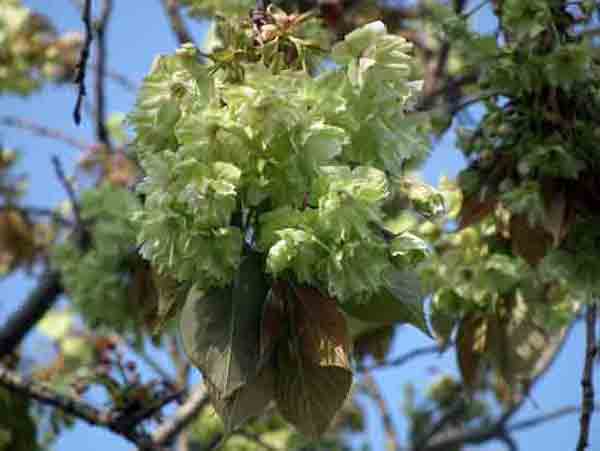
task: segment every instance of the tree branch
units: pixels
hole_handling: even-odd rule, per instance
[[[15,116],[2,116],[0,119],[0,125],[25,130],[39,136],[57,140],[67,144],[72,147],[82,151],[86,151],[90,148],[89,144],[85,142],[64,134],[62,131],[50,128],[36,123],[27,119],[23,119]]]
[[[161,0],[162,5],[169,20],[170,26],[177,39],[180,46],[186,43],[192,43],[196,47],[197,47],[192,36],[187,29],[179,10],[179,2],[176,0]]]
[[[104,0],[100,18],[96,27],[97,41],[96,48],[97,54],[95,68],[95,92],[96,114],[96,134],[98,141],[102,143],[110,150],[112,149],[110,138],[106,125],[105,96],[105,91],[106,53],[106,41],[105,37],[113,5],[112,0]]]
[[[583,451],[589,446],[589,434],[591,418],[594,410],[594,387],[593,383],[594,373],[594,359],[597,351],[596,334],[596,327],[597,307],[594,303],[587,307],[586,318],[586,348],[585,363],[581,383],[583,395],[580,422],[580,433],[576,450]]]
[[[190,396],[184,403],[175,413],[172,417],[158,427],[152,435],[152,446],[159,447],[166,445],[193,420],[196,415],[209,403],[209,399],[205,391],[203,384],[198,384],[191,392]],[[154,449],[150,447],[145,449]]]
[[[5,356],[13,352],[23,340],[27,334],[55,303],[58,299],[63,290],[60,279],[60,274],[58,271],[48,270],[41,276],[37,287],[31,292],[29,296],[23,304],[8,320],[0,330],[0,359]]]
[[[435,345],[415,349],[404,354],[398,357],[391,360],[379,363],[368,367],[360,366],[357,369],[357,371],[362,372],[362,371],[367,372],[374,370],[401,366],[418,357],[436,353],[440,353],[444,350],[440,347]]]
[[[76,124],[79,125],[81,121],[81,108],[83,101],[83,99],[86,95],[85,77],[90,51],[91,44],[93,40],[93,36],[91,18],[91,0],[85,0],[82,12],[82,18],[85,28],[85,40],[81,51],[80,58],[77,68],[76,76],[74,81],[78,86],[78,93],[76,102],[73,113],[73,117]]]
[[[513,432],[538,426],[543,423],[557,419],[561,417],[579,412],[581,409],[575,406],[567,406],[552,412],[533,417],[507,426],[503,416],[491,425],[459,433],[420,449],[420,451],[444,451],[468,444],[480,444],[489,440],[496,439],[506,441],[509,432]]]
[[[74,398],[57,393],[52,389],[44,384],[26,379],[15,373],[5,368],[0,367],[0,385],[10,390],[14,391],[43,404],[54,407],[91,425],[96,426],[104,427],[137,445],[143,444],[149,442],[146,434],[138,433],[135,428],[131,426],[130,422],[122,422],[121,418],[112,411],[103,411],[91,405]]]

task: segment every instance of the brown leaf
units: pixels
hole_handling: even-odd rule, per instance
[[[294,290],[296,297],[294,308],[293,330],[299,339],[302,347],[302,354],[307,361],[320,366],[339,366],[343,368],[349,368],[350,340],[345,319],[334,300],[321,294],[319,290],[309,287],[296,287]]]
[[[512,250],[515,254],[520,256],[533,266],[537,265],[545,255],[552,241],[552,236],[540,227],[533,227],[530,225],[526,215],[512,215],[510,222],[510,230]]]
[[[466,228],[479,222],[494,211],[497,202],[495,198],[487,198],[482,201],[478,194],[464,199],[461,208],[459,216],[459,229]]]
[[[370,356],[377,362],[383,362],[391,347],[392,342],[395,330],[395,326],[383,326],[376,329],[367,331],[354,339],[354,353],[358,359],[363,359]]]
[[[486,341],[487,319],[479,314],[468,314],[460,323],[457,335],[457,356],[459,368],[465,385],[470,389],[474,389],[479,381],[483,359],[482,358],[485,351]]]
[[[341,409],[347,397],[352,384],[352,374],[351,369],[339,366],[319,365],[307,360],[296,346],[292,337],[287,344],[280,346],[277,358],[278,368],[276,379],[276,399],[279,411],[284,418],[291,423],[303,434],[312,439],[317,439],[326,431],[337,412]]]

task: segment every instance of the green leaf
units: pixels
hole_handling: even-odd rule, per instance
[[[158,294],[156,313],[151,319],[152,335],[157,335],[161,333],[167,321],[176,315],[178,309],[185,301],[188,285],[181,284],[175,279],[165,274],[160,274],[155,271],[152,273],[154,285]]]
[[[418,275],[412,271],[395,271],[390,277],[390,287],[382,290],[367,302],[346,302],[341,305],[345,312],[354,317],[364,321],[386,324],[399,323],[408,323],[414,325],[428,335],[430,335],[426,322],[424,310],[424,293]]]
[[[248,419],[260,415],[268,406],[270,402],[274,400],[275,390],[275,374],[272,366],[265,366],[257,376],[236,390],[228,396],[224,396],[214,385],[207,381],[207,390],[216,413],[222,418],[226,435],[241,427]]]
[[[254,254],[244,258],[231,286],[221,289],[212,290],[205,294],[196,287],[191,289],[180,317],[180,330],[184,347],[190,359],[224,397],[228,397],[254,377],[258,371],[259,355],[259,328],[262,310],[268,289],[263,276],[263,265],[258,255]]]

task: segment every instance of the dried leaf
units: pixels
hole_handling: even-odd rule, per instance
[[[483,354],[485,353],[487,323],[486,319],[482,316],[474,314],[468,314],[460,323],[457,335],[457,354],[458,364],[462,378],[466,386],[471,389],[475,388],[479,380]]]
[[[180,316],[180,330],[184,347],[190,359],[203,373],[205,377],[213,384],[223,397],[228,397],[255,377],[259,368],[259,331],[262,312],[268,289],[263,275],[261,262],[258,256],[253,255],[244,258],[236,275],[233,285],[222,289],[216,289],[205,294],[195,286],[191,289]]]

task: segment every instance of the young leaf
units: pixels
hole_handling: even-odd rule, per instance
[[[231,286],[221,289],[216,289],[204,294],[195,287],[191,289],[180,317],[180,331],[184,347],[190,359],[224,397],[228,397],[257,375],[259,360],[259,329],[262,310],[267,292],[267,288],[263,275],[263,267],[261,259],[256,255],[250,255],[243,260]]]
[[[386,324],[399,323],[410,323],[428,335],[430,334],[426,324],[423,301],[425,296],[418,275],[411,271],[395,271],[390,278],[391,285],[389,289],[385,289],[366,303],[346,302],[341,305],[345,312],[352,316],[364,321]]]

